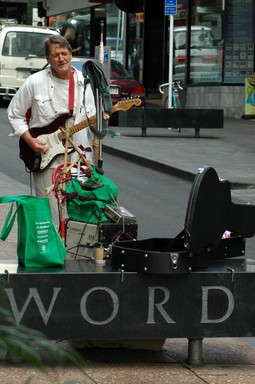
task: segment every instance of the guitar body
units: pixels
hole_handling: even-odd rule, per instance
[[[19,141],[19,146],[20,152],[19,156],[24,162],[27,169],[32,172],[38,172],[44,170],[53,160],[56,156],[65,152],[65,148],[62,140],[59,140],[58,135],[61,132],[59,128],[61,127],[65,127],[66,122],[70,116],[68,114],[64,114],[60,116],[49,125],[45,127],[39,128],[31,128],[29,131],[32,136],[46,142],[49,149],[45,154],[41,153],[41,154],[34,152],[32,149],[21,137]],[[69,152],[73,150],[71,147]]]
[[[65,153],[64,136],[60,128],[65,128],[66,122],[70,116],[67,114],[63,114],[46,127],[38,128],[31,128],[29,131],[33,138],[37,138],[47,143],[48,149],[46,153],[35,153],[27,143],[21,137],[19,141],[20,157],[24,162],[27,169],[32,172],[36,172],[43,171],[54,159],[57,156]],[[124,100],[119,102],[113,106],[112,113],[113,113],[119,110],[125,111],[129,109],[133,106],[139,106],[141,103],[141,99],[137,98],[129,100]],[[91,125],[96,123],[96,116],[94,116],[77,124],[69,129],[70,138],[74,134]],[[69,154],[73,149],[72,147],[67,149]]]

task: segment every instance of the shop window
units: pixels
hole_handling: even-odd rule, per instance
[[[125,64],[125,52],[124,48],[125,44],[124,44],[126,37],[126,13],[120,10],[113,4],[110,4],[106,6],[107,23],[106,24],[106,46],[109,46],[111,49],[111,58],[119,61],[123,64]]]
[[[186,18],[184,23],[177,18],[175,19],[174,28],[173,47],[174,59],[173,80],[179,80],[183,83],[193,84],[214,83],[222,83],[222,19],[223,13],[221,0],[208,1],[204,0],[194,0],[189,3],[189,9],[191,15],[188,26],[188,21]],[[183,4],[183,9],[188,6],[187,2],[185,7]]]

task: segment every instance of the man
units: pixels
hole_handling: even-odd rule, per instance
[[[57,35],[52,35],[44,42],[47,61],[51,66],[30,76],[23,84],[13,98],[7,110],[8,118],[13,130],[12,136],[22,137],[26,144],[37,154],[41,153],[45,154],[49,149],[46,141],[33,137],[29,131],[30,128],[39,129],[45,127],[52,123],[60,116],[64,114],[68,114],[72,115],[69,120],[71,125],[76,124],[96,114],[95,103],[91,87],[88,84],[84,94],[84,80],[81,72],[71,67],[72,49],[69,43],[63,36]],[[38,197],[45,197],[45,190],[52,185],[52,173],[54,168],[65,161],[63,155],[58,155],[44,171],[40,172],[33,172],[35,187],[35,192]],[[76,145],[89,146],[93,140],[93,134],[89,128],[86,128],[72,136]],[[56,200],[54,197],[51,201],[52,214],[55,223],[58,224],[58,209]],[[71,84],[70,78],[74,78],[74,101],[69,97]],[[109,115],[104,112],[104,118],[108,119]],[[27,114],[30,110],[28,122]]]

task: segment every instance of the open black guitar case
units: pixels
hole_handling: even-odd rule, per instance
[[[142,273],[167,274],[180,274],[187,273],[197,268],[206,268],[214,260],[224,259],[233,257],[244,256],[245,252],[245,239],[253,236],[255,232],[255,206],[248,204],[237,204],[232,202],[230,183],[226,180],[220,180],[214,168],[209,167],[199,169],[193,182],[188,202],[184,226],[184,230],[174,238],[152,238],[134,241],[123,241],[112,243],[112,249],[111,264],[114,269],[121,269],[125,271],[133,271]],[[229,238],[222,238],[226,230],[232,234]]]

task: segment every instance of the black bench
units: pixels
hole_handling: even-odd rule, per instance
[[[141,127],[142,131],[142,136],[146,138],[146,132],[147,128],[175,128],[173,129],[191,128],[195,129],[195,137],[200,138],[200,129],[207,128],[211,129],[219,128],[223,128],[224,124],[224,111],[221,109],[179,109],[157,108],[148,108],[133,108],[125,112],[119,111],[119,127]]]

